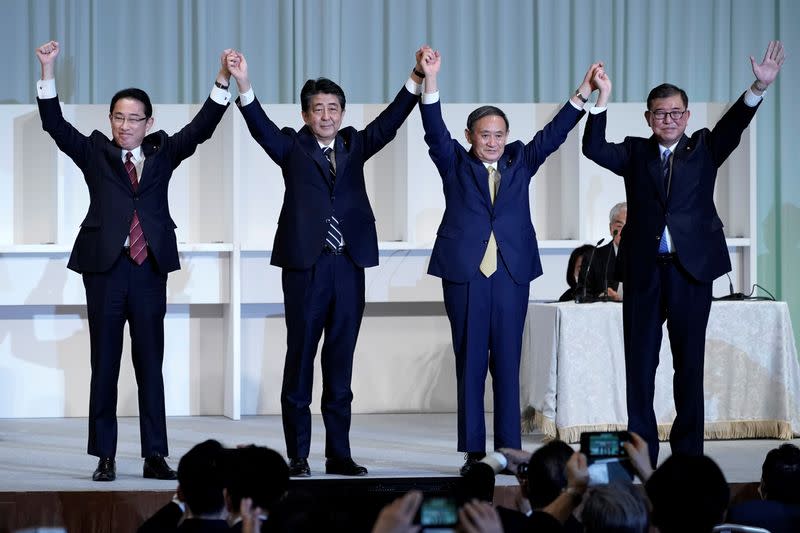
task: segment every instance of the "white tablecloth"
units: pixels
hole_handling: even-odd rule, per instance
[[[625,429],[627,425],[625,372],[621,303],[599,303],[589,304],[559,303],[529,305],[524,337],[521,367],[521,393],[526,429],[539,428],[549,437],[576,443],[582,431]],[[705,439],[749,438],[791,438],[800,434],[800,370],[788,308],[785,302],[713,302],[711,310],[706,339],[704,387],[705,391]],[[656,381],[655,406],[660,438],[667,439],[674,415],[672,357],[665,326]]]

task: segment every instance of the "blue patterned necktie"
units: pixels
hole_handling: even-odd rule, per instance
[[[332,214],[328,220],[327,219],[329,225],[326,237],[326,243],[334,250],[340,250],[344,244],[344,240],[339,225],[338,219]],[[323,152],[328,162],[328,167],[329,177],[332,185],[335,185],[336,174],[335,165],[332,158],[332,150],[330,147],[326,147]]]
[[[664,181],[665,194],[669,195],[669,185],[671,154],[670,150],[666,149],[663,153],[662,160],[662,174]],[[661,254],[669,253],[666,225],[660,241],[658,252]]]

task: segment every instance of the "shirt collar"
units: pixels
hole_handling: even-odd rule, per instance
[[[335,151],[335,137],[329,144],[325,144],[321,143],[318,139],[317,141],[320,147],[323,151],[327,148],[330,148]]]
[[[675,154],[675,150],[679,142],[675,142],[674,144],[668,147],[665,147],[659,144],[659,149],[660,157],[663,158],[663,153],[664,155],[665,150],[669,149],[671,153]]]
[[[121,155],[123,162],[125,162],[127,153],[130,152],[132,153],[132,159],[135,164],[142,160],[142,150],[141,145],[131,150],[122,149]]]

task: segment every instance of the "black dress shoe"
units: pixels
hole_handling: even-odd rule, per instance
[[[460,475],[464,476],[470,471],[471,467],[485,457],[485,452],[465,452],[465,462],[460,469]]]
[[[326,473],[330,474],[348,476],[364,476],[368,474],[367,468],[354,462],[352,458],[328,458],[326,461]]]
[[[105,457],[99,459],[97,467],[92,476],[93,481],[102,481],[107,482],[114,481],[116,477],[115,460],[113,457]]]
[[[177,473],[168,466],[163,456],[159,455],[154,455],[144,459],[143,472],[143,478],[166,480],[173,480],[177,479]]]
[[[311,473],[310,467],[306,458],[290,458],[289,467],[289,477],[309,477]]]

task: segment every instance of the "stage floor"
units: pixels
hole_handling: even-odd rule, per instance
[[[60,419],[0,419],[0,492],[71,491],[158,491],[174,489],[175,481],[143,480],[139,444],[138,418],[121,418],[119,422],[119,448],[117,456],[117,480],[111,484],[90,481],[97,460],[85,454],[87,430],[86,418]],[[381,414],[353,416],[351,439],[353,458],[369,468],[371,478],[440,477],[456,475],[464,457],[455,451],[456,417],[454,413],[436,414]],[[227,446],[253,443],[271,447],[285,454],[280,416],[248,416],[236,421],[216,416],[198,417],[172,417],[168,419],[170,465],[176,468],[179,458],[196,443],[212,437]],[[786,441],[770,440],[706,441],[705,450],[721,467],[729,483],[745,483],[759,481],[762,461],[768,451]],[[314,416],[310,462],[314,479],[335,479],[324,474],[324,429],[321,416]],[[533,450],[544,442],[541,434],[523,435],[523,449]],[[514,476],[498,476],[497,485],[516,485]],[[669,455],[669,445],[662,442],[660,459]],[[487,415],[487,427],[491,428],[491,415]],[[800,445],[800,439],[793,439],[793,443]]]

